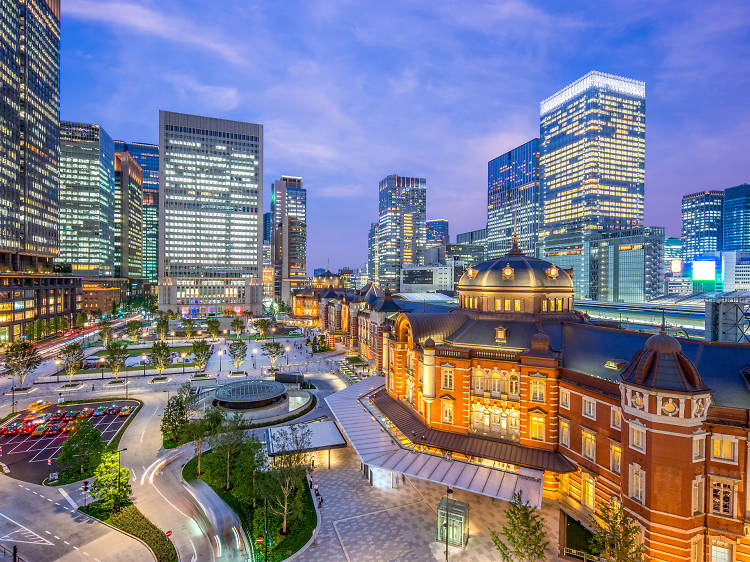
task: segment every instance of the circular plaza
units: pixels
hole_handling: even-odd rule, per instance
[[[219,387],[215,392],[213,401],[214,405],[233,410],[246,410],[260,408],[279,403],[287,399],[287,389],[285,385],[276,381],[253,379],[232,382]]]

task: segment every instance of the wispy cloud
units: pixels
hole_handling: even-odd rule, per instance
[[[241,98],[239,90],[235,87],[212,84],[207,84],[199,82],[195,77],[185,74],[173,72],[169,72],[164,77],[167,82],[171,84],[177,93],[185,100],[202,107],[225,111],[230,111],[236,108],[240,104]]]

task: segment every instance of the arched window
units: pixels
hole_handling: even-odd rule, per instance
[[[413,405],[414,404],[414,400],[413,383],[411,379],[407,377],[406,382],[406,398],[409,403]]]
[[[508,380],[508,391],[507,391],[509,395],[517,396],[520,392],[519,376],[514,372],[509,375]]]

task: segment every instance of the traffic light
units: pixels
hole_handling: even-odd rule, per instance
[[[84,481],[81,486],[82,491],[86,492],[87,490],[88,492],[88,481]]]

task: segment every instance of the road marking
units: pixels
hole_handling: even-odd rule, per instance
[[[0,541],[7,541],[15,543],[38,544],[38,545],[55,546],[51,542],[12,519],[4,514],[0,513],[0,517],[2,517],[17,527],[6,534],[0,537]],[[1,525],[4,527],[7,529],[7,525]]]
[[[77,509],[78,505],[63,488],[58,488],[59,491],[70,505],[75,509]]]
[[[52,499],[46,498],[48,502],[52,502]]]
[[[67,541],[65,539],[64,542],[63,540],[64,544],[69,545],[71,544]]]
[[[146,469],[145,469],[143,474],[140,480],[141,485],[143,485],[145,481],[145,479],[149,471],[156,465],[161,462],[162,459],[157,459]]]
[[[191,559],[191,562],[196,562],[197,560],[197,551],[192,539],[189,538],[189,541],[193,550],[193,555]]]
[[[73,544],[73,548],[77,550],[79,550],[79,547],[78,547],[74,545]]]
[[[60,537],[59,537],[55,535],[53,535],[56,540],[60,540]]]
[[[140,442],[143,442],[144,437],[146,430],[145,428],[140,438]]]
[[[60,504],[58,502],[54,502],[55,505],[59,506]]]
[[[45,530],[45,533],[49,535],[51,535],[51,533],[47,530]]]

